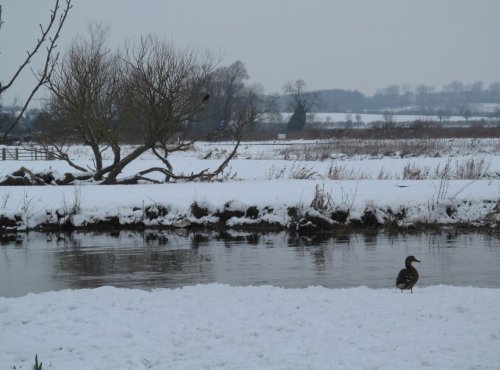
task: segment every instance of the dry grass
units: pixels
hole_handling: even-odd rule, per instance
[[[409,163],[404,167],[402,179],[411,180],[440,179],[444,178],[458,180],[475,180],[489,177],[488,174],[490,163],[483,157],[478,158],[471,158],[461,161],[456,160],[453,164],[451,159],[449,158],[443,166],[438,165],[432,170],[427,166],[420,166],[413,162]]]
[[[428,178],[429,176],[430,169],[426,166],[422,167],[418,166],[416,163],[412,162],[413,163],[409,163],[404,167],[403,172],[402,178],[406,180],[422,180]]]
[[[399,139],[395,140],[363,139],[334,139],[319,142],[289,145],[281,147],[274,152],[280,159],[291,160],[320,161],[341,157],[366,156],[377,158],[389,156],[402,158],[423,156],[430,157],[437,157],[461,154],[473,154],[496,153],[500,152],[500,139],[417,139],[407,140]]]
[[[487,174],[490,166],[490,162],[483,158],[476,159],[472,158],[464,162],[456,163],[454,177],[460,179],[479,179],[487,177]]]
[[[354,169],[349,169],[346,164],[339,164],[335,162],[332,162],[329,167],[327,172],[326,177],[331,180],[359,180],[372,178],[369,174],[363,171]]]
[[[313,168],[312,166],[308,166],[294,161],[291,165],[286,164],[280,167],[274,165],[270,167],[266,174],[266,179],[272,180],[277,179],[292,179],[309,180],[320,179],[321,177]]]
[[[330,192],[325,191],[324,186],[316,185],[314,194],[313,199],[310,205],[310,207],[316,210],[321,213],[325,213],[333,208],[333,200]]]
[[[264,177],[269,180],[284,179],[317,180],[363,180],[367,179],[388,180],[434,180],[438,179],[457,180],[472,180],[492,178],[497,178],[499,175],[489,172],[490,163],[483,157],[451,161],[453,160],[449,158],[443,163],[438,164],[434,167],[424,166],[418,164],[418,162],[408,162],[404,167],[402,173],[396,173],[389,171],[382,167],[376,172],[370,173],[357,168],[349,168],[349,162],[333,161],[330,164],[325,173],[319,173],[311,166],[296,161],[289,164],[271,166]]]

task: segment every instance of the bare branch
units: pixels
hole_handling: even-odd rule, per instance
[[[0,30],[4,22],[2,20],[2,5],[0,5]]]
[[[290,98],[291,108],[294,109],[298,106],[302,106],[306,113],[313,108],[318,104],[319,94],[318,92],[306,92],[306,84],[303,79],[299,79],[293,82],[289,82],[283,87],[284,91]]]
[[[88,28],[88,37],[84,39],[81,38],[74,42],[62,61],[52,74],[49,80],[49,89],[51,93],[50,110],[64,124],[62,128],[65,132],[91,148],[94,156],[95,171],[100,172],[103,168],[102,153],[111,146],[115,155],[119,155],[118,139],[120,126],[116,119],[117,113],[116,103],[121,85],[121,80],[118,68],[118,57],[106,48],[108,29],[98,24],[90,24]]]
[[[168,178],[170,179],[185,181],[193,181],[198,180],[205,181],[209,181],[216,177],[221,173],[222,173],[229,163],[235,156],[238,148],[240,144],[240,141],[237,141],[231,152],[219,166],[219,167],[210,173],[207,168],[194,174],[186,175],[174,175],[172,172]]]
[[[4,142],[9,134],[19,122],[35,94],[43,85],[47,84],[59,56],[59,53],[53,58],[54,49],[58,46],[56,44],[70,9],[72,8],[71,0],[65,0],[65,6],[61,13],[59,14],[60,6],[60,0],[56,0],[54,7],[50,13],[50,19],[48,24],[45,28],[40,24],[41,35],[36,44],[32,49],[27,51],[27,56],[21,64],[10,80],[6,85],[0,86],[0,94],[12,86],[21,73],[29,64],[34,56],[47,41],[46,56],[42,71],[37,77],[38,81],[23,106],[20,112],[14,121],[3,134]],[[56,27],[53,37],[48,36],[54,27]],[[58,14],[60,15],[56,24]]]
[[[67,162],[70,166],[82,172],[90,172],[86,169],[78,165],[71,160],[67,152],[67,148],[64,147],[64,145],[58,145],[53,143],[49,143],[39,140],[38,139],[38,143],[42,146],[42,152],[48,155],[49,153],[55,159],[63,160]]]
[[[123,73],[127,79],[127,88],[128,92],[126,106],[135,120],[141,123],[147,145],[153,148],[158,144],[165,145],[186,128],[187,123],[196,119],[198,113],[206,109],[202,99],[206,94],[212,69],[210,60],[199,60],[197,53],[188,49],[177,49],[169,42],[160,40],[150,35],[143,38],[132,48],[126,48],[123,57]]]

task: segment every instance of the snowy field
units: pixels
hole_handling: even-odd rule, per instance
[[[190,207],[195,202],[213,213],[225,209],[244,212],[250,207],[257,206],[259,214],[257,218],[242,217],[228,220],[226,226],[267,222],[287,227],[291,221],[287,211],[288,207],[296,207],[304,214],[318,211],[310,208],[318,187],[329,201],[330,210],[349,212],[348,223],[357,221],[369,210],[382,225],[397,220],[401,226],[424,223],[457,224],[489,224],[499,222],[500,176],[500,139],[484,139],[483,140],[349,141],[320,142],[316,141],[243,143],[236,159],[232,161],[218,181],[210,183],[173,183],[156,185],[110,186],[83,185],[74,187],[40,186],[20,187],[4,186],[0,188],[0,214],[23,219],[17,229],[33,228],[42,223],[51,222],[57,217],[71,213],[71,221],[76,227],[117,216],[122,224],[170,225],[209,224],[219,221],[211,217],[198,218],[191,214]],[[176,172],[187,174],[207,168],[214,170],[232,147],[227,143],[200,143],[191,151],[171,155],[170,160]],[[35,172],[50,170],[56,173],[75,172],[64,161],[1,161],[0,176],[5,176],[24,166]],[[145,155],[126,168],[122,175],[129,176],[141,170],[160,165],[151,155]],[[82,167],[91,167],[92,163],[85,147],[74,147],[71,152],[73,159]],[[159,205],[168,210],[168,214],[144,221],[145,209]],[[345,154],[354,148],[357,152],[368,149],[366,154]]]
[[[327,124],[342,123],[349,121],[356,123],[358,119],[361,124],[368,125],[378,122],[384,122],[389,116],[382,114],[373,114],[363,113],[359,114],[353,113],[310,113],[310,117],[309,120],[318,123]],[[405,123],[417,121],[424,121],[441,122],[443,121],[447,123],[454,122],[464,124],[465,118],[462,116],[448,116],[440,118],[438,115],[427,115],[401,114],[401,112],[392,112],[389,108],[388,113],[390,116],[390,120],[395,123]],[[487,120],[491,119],[486,115],[492,112],[496,109],[498,109],[498,105],[493,105],[488,112],[485,108],[484,115],[480,115],[468,118],[470,121]],[[282,113],[281,116],[283,122],[287,122],[293,113]]]
[[[12,299],[0,298],[0,369],[31,369],[36,352],[43,363],[43,369],[121,369],[421,369],[500,369],[500,290],[459,287],[438,286],[416,289],[413,295],[395,290],[358,288],[333,290],[320,287],[301,289],[285,289],[274,287],[235,287],[213,284],[172,290],[161,289],[150,292],[107,287],[90,290],[51,292]]]
[[[46,369],[354,369],[500,369],[500,290],[470,287],[428,286],[403,295],[398,289],[370,289],[363,287],[349,289],[256,287],[234,287],[211,284],[171,290],[159,289],[150,292],[106,287],[90,290],[63,291],[33,294],[18,298],[0,298],[0,369],[32,369],[36,353]],[[146,206],[164,205],[169,211],[167,215],[148,222],[182,226],[196,222],[211,222],[210,217],[198,219],[189,213],[193,201],[212,209],[229,207],[242,210],[251,205],[274,211],[258,216],[270,222],[288,224],[287,207],[294,206],[308,212],[317,185],[330,195],[332,206],[348,209],[352,219],[360,218],[366,209],[373,209],[383,223],[385,216],[405,209],[405,223],[430,222],[449,224],[461,222],[496,225],[500,220],[498,203],[500,198],[500,140],[491,139],[482,141],[442,141],[438,156],[434,150],[416,157],[399,152],[350,155],[331,149],[326,155],[311,149],[317,142],[246,143],[219,182],[116,186],[85,185],[60,187],[52,186],[0,187],[0,216],[21,215],[23,228],[33,227],[60,212],[76,208],[72,218],[75,225],[115,215],[123,224],[142,217]],[[229,147],[223,144],[200,143],[195,150],[171,156],[173,168],[186,173],[205,168],[215,168]],[[51,169],[61,173],[72,170],[62,161],[2,161],[0,165],[0,178],[23,166],[35,172]],[[123,177],[158,164],[151,156],[145,156],[125,169]],[[72,157],[82,166],[92,165],[85,148],[73,148]],[[228,226],[255,221],[243,217],[227,220]]]

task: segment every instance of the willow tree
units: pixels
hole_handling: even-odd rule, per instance
[[[306,123],[306,114],[317,105],[319,98],[319,92],[306,92],[306,84],[303,80],[299,79],[293,82],[288,82],[283,88],[286,95],[288,95],[289,105],[289,109],[293,110],[293,113],[287,125],[287,131],[299,131],[303,129]]]
[[[120,128],[118,117],[117,103],[121,89],[121,78],[118,55],[106,47],[108,29],[98,24],[91,24],[88,28],[88,36],[75,39],[68,51],[50,78],[49,85],[50,92],[49,111],[52,115],[52,123],[54,127],[48,128],[39,135],[38,140],[55,151],[55,156],[68,162],[72,167],[85,172],[89,170],[95,172],[94,179],[100,180],[107,169],[103,164],[103,152],[110,147],[114,154],[114,163],[120,160],[120,151],[119,138]],[[92,150],[94,161],[94,168],[86,169],[75,164],[70,158],[67,153],[66,141],[82,143]]]
[[[159,182],[149,174],[158,173],[165,177],[163,181],[176,180],[209,180],[221,173],[236,153],[244,126],[258,118],[260,97],[258,90],[250,87],[226,94],[233,103],[224,126],[235,141],[235,147],[216,169],[205,169],[197,173],[184,174],[181,169],[174,169],[168,157],[171,153],[184,150],[192,146],[199,136],[186,141],[178,141],[179,136],[190,128],[194,122],[207,121],[211,111],[208,107],[212,104],[211,93],[214,87],[219,75],[212,57],[207,53],[199,53],[191,49],[176,48],[171,42],[152,36],[142,37],[137,43],[128,45],[117,55],[103,47],[105,38],[103,32],[93,32],[87,41],[75,42],[51,82],[51,99],[50,112],[69,135],[59,135],[69,137],[75,142],[81,142],[91,147],[94,154],[95,167],[87,169],[72,163],[66,152],[58,151],[58,156],[85,173],[79,177],[104,184],[135,183],[141,180]],[[127,166],[148,151],[154,154],[161,165],[145,169],[127,178],[119,177]],[[120,137],[125,127],[132,127],[140,134],[140,141],[128,154],[122,154],[120,147]],[[113,162],[104,166],[101,153],[108,147],[113,148]]]

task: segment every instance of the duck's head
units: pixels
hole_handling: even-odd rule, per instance
[[[420,264],[420,261],[413,256],[411,255],[406,258],[405,263],[407,265],[411,264],[413,262],[419,262]]]

